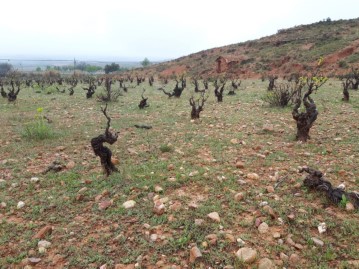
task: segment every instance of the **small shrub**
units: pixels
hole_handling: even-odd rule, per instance
[[[163,153],[168,152],[172,152],[173,150],[171,146],[167,145],[161,145],[160,147],[160,151]]]
[[[293,86],[289,83],[287,84],[282,84],[278,86],[273,88],[273,90],[267,92],[261,99],[268,104],[273,107],[285,107],[289,104],[293,97],[298,91],[298,84],[294,84],[294,86]]]
[[[345,208],[347,203],[348,203],[348,199],[347,198],[343,193],[342,198],[339,205],[344,208]]]
[[[338,64],[340,68],[347,68],[348,66],[347,62],[343,60],[341,60],[341,62],[340,60]]]
[[[26,125],[21,135],[25,138],[33,140],[42,140],[52,138],[56,135],[55,134],[51,127],[46,121],[47,121],[44,116],[42,112],[43,112],[43,108],[38,108],[37,110],[37,114],[34,121],[27,124]]]

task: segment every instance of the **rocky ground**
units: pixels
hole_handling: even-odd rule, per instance
[[[352,90],[350,103],[341,102],[341,89],[339,81],[330,81],[313,96],[320,114],[311,131],[311,138],[306,144],[294,141],[296,129],[290,107],[282,109],[270,107],[260,99],[266,92],[266,84],[257,80],[246,80],[235,96],[224,96],[224,103],[217,103],[212,90],[199,120],[190,120],[189,89],[178,99],[170,99],[155,87],[146,89],[150,106],[144,110],[137,109],[143,88],[131,89],[116,102],[109,105],[108,112],[112,119],[111,126],[120,132],[118,141],[110,147],[113,152],[113,162],[120,171],[107,178],[103,176],[99,160],[93,153],[89,140],[102,133],[107,125],[100,109],[101,103],[87,98],[79,87],[73,96],[58,93],[50,95],[33,93],[30,89],[21,91],[15,106],[0,99],[3,130],[0,143],[0,264],[2,268],[263,268],[359,268],[359,219],[358,212],[349,201],[334,205],[321,193],[309,190],[303,186],[304,174],[298,173],[300,167],[309,166],[324,172],[326,178],[335,186],[343,183],[348,191],[358,191],[359,175],[358,168],[359,100],[358,92]],[[39,141],[30,139],[23,135],[23,126],[35,120],[39,106],[52,122],[50,126],[55,132],[53,138]],[[137,129],[134,124],[149,124],[153,129]],[[56,160],[57,169],[43,173]]]

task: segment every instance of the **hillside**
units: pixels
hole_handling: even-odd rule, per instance
[[[348,65],[352,65],[359,62],[359,18],[355,19],[334,21],[327,20],[307,25],[302,25],[287,29],[280,29],[276,34],[258,39],[241,43],[205,50],[167,62],[154,65],[149,68],[152,72],[160,73],[162,75],[170,75],[174,73],[186,73],[190,75],[212,76],[221,73],[225,73],[245,78],[258,77],[264,74],[271,74],[282,75],[304,71],[316,61],[319,57],[323,56],[325,60],[323,69],[327,75],[331,75],[344,72]],[[217,65],[220,60],[220,67]]]

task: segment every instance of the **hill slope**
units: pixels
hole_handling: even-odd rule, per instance
[[[149,70],[164,75],[170,75],[176,73],[186,73],[190,75],[212,76],[217,74],[224,73],[240,76],[244,78],[260,76],[264,74],[274,74],[281,75],[304,71],[320,57],[323,56],[325,60],[324,69],[327,75],[335,74],[343,72],[348,65],[359,63],[359,18],[355,19],[334,21],[323,21],[307,25],[302,25],[287,29],[278,30],[277,34],[261,38],[260,39],[206,50],[196,53],[167,62],[151,66]]]

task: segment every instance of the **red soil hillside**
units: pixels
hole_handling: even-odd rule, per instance
[[[320,57],[324,57],[323,71],[328,75],[334,75],[346,72],[348,66],[359,64],[359,19],[351,19],[353,20],[323,21],[308,25],[302,25],[287,29],[278,30],[277,34],[265,37],[255,40],[202,51],[170,61],[150,66],[148,68],[138,70],[147,73],[156,73],[165,76],[185,73],[192,76],[214,76],[224,74],[243,78],[258,77],[265,75],[274,74],[282,76],[298,72],[304,72],[314,65]]]

